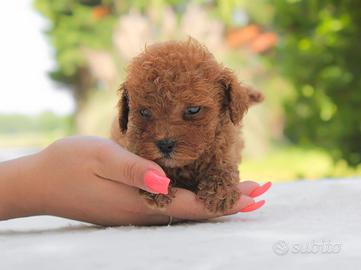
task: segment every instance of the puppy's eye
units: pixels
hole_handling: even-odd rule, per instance
[[[192,116],[197,114],[201,111],[201,107],[199,106],[191,106],[187,108],[186,109],[184,112],[184,116],[187,117],[192,117]]]
[[[144,109],[140,109],[139,112],[139,114],[143,117],[141,118],[149,119],[151,117],[151,113],[150,110],[143,108]]]

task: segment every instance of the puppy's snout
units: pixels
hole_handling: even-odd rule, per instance
[[[160,151],[164,154],[170,154],[174,149],[175,145],[175,141],[170,139],[161,139],[163,140],[158,140],[156,143],[156,145]]]

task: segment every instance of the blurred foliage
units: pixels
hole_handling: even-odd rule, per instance
[[[323,149],[294,147],[283,147],[281,146],[270,151],[268,155],[257,158],[245,158],[239,166],[241,179],[243,180],[247,180],[251,179],[259,181],[264,181],[269,180],[273,182],[286,182],[298,179],[300,180],[305,179],[311,180],[314,179],[326,178],[343,177],[361,176],[361,165],[354,167],[350,167],[346,162],[341,160],[335,163],[327,152]]]
[[[4,133],[0,133],[0,153],[3,147],[5,149],[8,148],[43,148],[57,140],[66,136],[69,135],[62,130],[55,130],[57,131],[37,132],[27,132],[8,134]]]
[[[73,92],[80,91],[75,87],[82,78],[82,73],[88,67],[84,57],[84,48],[101,49],[111,49],[113,28],[118,17],[132,9],[139,10],[143,12],[150,6],[154,6],[160,8],[166,6],[170,6],[180,14],[184,12],[186,7],[190,2],[197,3],[202,3],[204,7],[208,7],[226,23],[230,24],[233,17],[235,8],[239,7],[242,1],[236,0],[199,1],[181,0],[85,0],[64,0],[60,1],[44,0],[34,0],[34,7],[50,21],[50,26],[46,33],[47,33],[54,48],[57,66],[50,74],[53,79],[72,87]]]
[[[36,9],[50,20],[50,26],[47,33],[55,50],[56,66],[55,70],[50,72],[51,79],[66,85],[71,90],[77,104],[77,111],[80,111],[82,107],[85,103],[88,95],[96,83],[93,79],[89,71],[84,55],[84,49],[89,48],[97,49],[102,48],[109,48],[112,40],[112,34],[115,17],[107,15],[114,12],[113,9],[112,1],[98,1],[84,0],[80,1],[70,0],[55,1],[49,0],[35,0],[34,4]]]
[[[98,1],[74,1],[70,0],[60,1],[36,0],[35,3],[37,9],[51,21],[51,26],[47,33],[50,37],[50,40],[55,49],[57,64],[57,69],[51,73],[53,78],[62,82],[69,83],[74,83],[79,69],[87,67],[83,57],[82,49],[87,48],[101,48],[108,47],[111,42],[113,25],[114,21],[113,16],[106,16],[99,18],[106,12],[112,12],[108,6],[103,6],[104,12],[98,11],[89,2],[100,2]]]
[[[67,116],[59,116],[49,112],[45,112],[38,115],[32,116],[17,114],[6,114],[0,115],[0,148],[19,147],[43,147],[58,139],[68,135],[72,133],[71,126],[71,117]]]
[[[79,69],[86,67],[83,51],[84,48],[102,49],[106,48],[111,49],[113,28],[116,22],[117,17],[128,12],[132,9],[139,10],[143,12],[150,6],[154,6],[160,8],[166,6],[170,6],[180,15],[185,11],[186,7],[189,3],[196,3],[201,4],[211,12],[218,16],[227,24],[237,24],[238,13],[247,1],[233,0],[207,0],[209,1],[201,0],[194,1],[188,0],[83,0],[64,0],[60,1],[44,0],[34,0],[34,7],[50,21],[50,26],[47,33],[54,48],[57,62],[57,68],[51,74],[52,78],[58,81],[72,85],[76,82]]]
[[[321,146],[329,152],[335,160],[343,159],[353,166],[361,163],[361,70],[361,52],[360,48],[361,40],[361,2],[349,0],[331,1],[327,0],[313,1],[296,1],[270,0],[274,9],[273,25],[282,37],[276,55],[272,56],[273,65],[281,70],[282,74],[291,81],[295,87],[295,91],[291,98],[285,101],[285,114],[287,119],[285,133],[292,141],[300,144]]]
[[[115,59],[113,33],[119,18],[135,10],[146,16],[151,8],[161,10],[166,6],[171,8],[175,13],[179,22],[189,4],[198,4],[212,16],[217,18],[226,26],[223,39],[226,39],[230,31],[248,25],[261,25],[264,31],[276,31],[279,35],[277,49],[267,53],[263,59],[258,55],[239,48],[229,50],[223,57],[222,61],[236,70],[241,70],[246,79],[257,80],[257,87],[264,88],[267,98],[263,122],[258,123],[256,117],[250,120],[252,126],[247,130],[256,130],[272,139],[277,136],[282,139],[283,130],[288,138],[297,145],[322,147],[334,158],[335,164],[323,150],[282,150],[262,160],[246,161],[242,168],[246,176],[250,175],[257,176],[258,172],[264,171],[274,179],[323,177],[343,173],[348,176],[352,171],[345,162],[355,167],[361,163],[361,96],[361,54],[359,49],[361,38],[361,2],[349,0],[322,0],[318,1],[304,0],[166,0],[67,0],[60,1],[44,0],[34,0],[36,9],[49,19],[50,23],[47,33],[54,48],[57,66],[50,74],[53,79],[69,86],[77,102],[77,115],[82,119],[76,123],[82,126],[81,130],[91,134],[106,135],[114,108],[114,94],[94,90],[105,87],[96,81],[90,72],[85,53],[86,49],[103,50],[109,52]],[[258,141],[252,145],[247,137],[250,151],[255,152]],[[158,31],[156,24],[150,31]],[[291,164],[286,169],[284,164]],[[249,138],[255,137],[246,133]]]
[[[70,125],[70,116],[58,116],[51,112],[45,112],[35,116],[28,116],[20,114],[6,114],[0,115],[0,134],[28,133],[26,132],[34,133],[51,132],[68,130]]]

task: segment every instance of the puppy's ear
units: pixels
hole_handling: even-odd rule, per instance
[[[247,89],[250,102],[249,106],[250,105],[254,105],[263,101],[264,99],[264,95],[260,92],[259,91],[254,89],[250,87],[247,88]]]
[[[126,133],[128,124],[129,111],[129,107],[128,94],[127,90],[124,83],[123,83],[119,90],[121,93],[121,98],[118,104],[119,110],[119,125],[120,129],[123,134]]]
[[[224,105],[229,111],[230,118],[233,123],[237,125],[242,121],[243,116],[251,105],[261,102],[263,99],[263,95],[259,92],[247,86],[240,83],[234,73],[226,67],[223,71],[219,80],[224,92]]]

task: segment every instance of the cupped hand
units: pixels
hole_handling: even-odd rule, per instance
[[[162,210],[149,208],[145,202],[144,198],[139,195],[138,188],[154,192],[144,181],[144,176],[150,171],[156,171],[160,175],[165,177],[163,170],[156,163],[142,158],[128,151],[110,140],[97,137],[85,137],[81,136],[62,139],[52,144],[42,151],[32,157],[33,171],[32,191],[33,197],[31,205],[36,208],[33,212],[64,217],[106,226],[129,225],[155,225],[168,224],[171,216],[174,223],[184,220],[200,220],[254,210],[263,205],[264,201],[255,203],[254,197],[263,193],[269,188],[270,184],[260,186],[256,183],[251,181],[243,182],[238,185],[240,191],[242,195],[239,201],[232,210],[226,213],[216,214],[208,212],[201,202],[197,200],[195,194],[187,190],[178,188],[176,193],[176,197],[166,209]]]

